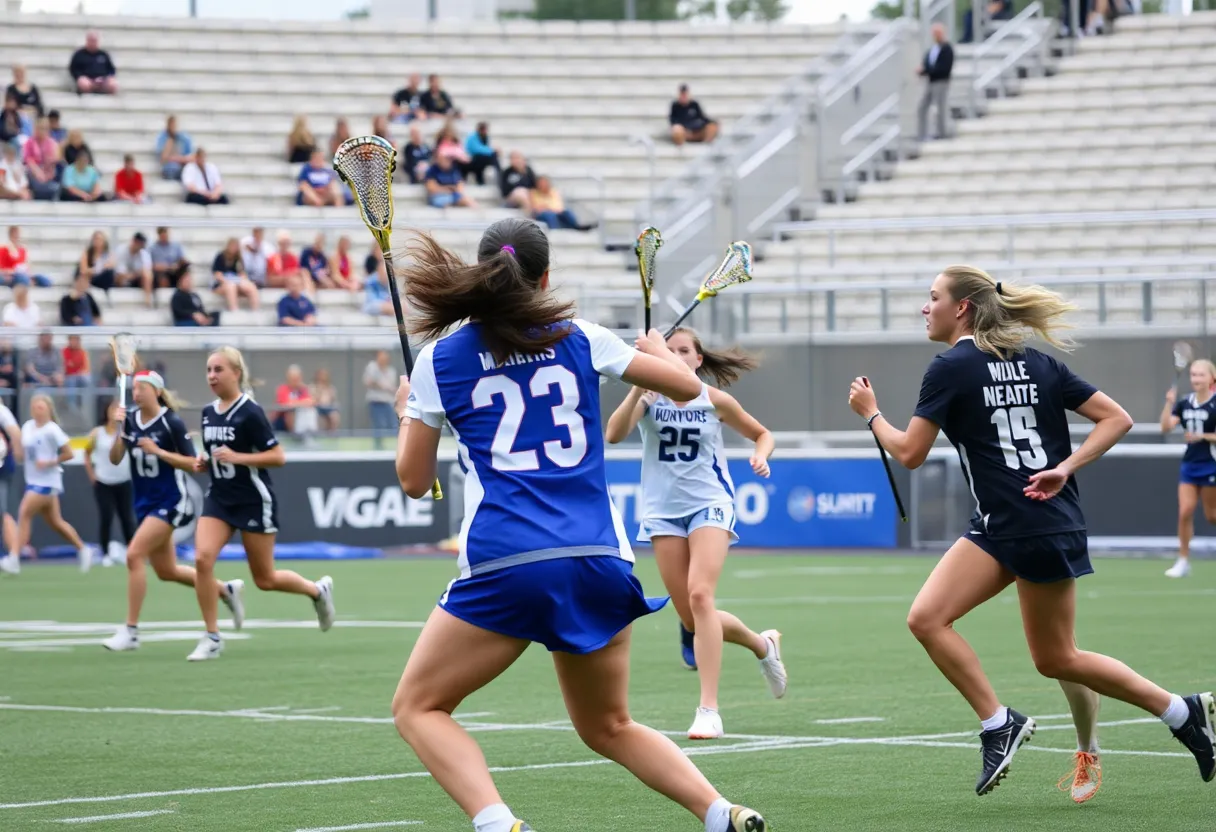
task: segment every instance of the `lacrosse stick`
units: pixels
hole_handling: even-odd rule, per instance
[[[134,335],[128,332],[122,332],[114,335],[110,340],[110,344],[116,369],[119,392],[119,403],[122,407],[126,408],[126,391],[129,377],[135,373],[136,367],[136,344]]]
[[[679,326],[703,300],[714,297],[723,290],[731,286],[752,281],[752,261],[751,246],[746,242],[738,241],[731,244],[722,262],[703,282],[695,298],[684,310],[665,334],[665,338],[670,338]]]
[[[651,325],[651,303],[652,293],[655,281],[655,262],[658,250],[663,244],[661,233],[657,228],[647,227],[639,234],[634,248],[638,263],[638,270],[641,281],[644,306],[644,332],[649,332]]]
[[[895,501],[902,522],[906,523],[908,519],[902,499],[890,465],[888,454],[875,433],[874,434],[872,421],[869,426],[876,445],[878,449],[888,480],[890,489]],[[870,384],[868,377],[862,377],[863,382],[868,388]]]
[[[403,310],[392,262],[391,239],[394,206],[392,194],[392,181],[396,166],[396,150],[390,142],[378,136],[367,136],[349,139],[341,144],[334,156],[333,167],[352,192],[364,223],[375,238],[382,253],[407,376],[412,375],[414,364],[409,345]],[[435,500],[442,500],[442,491],[438,478],[432,486],[432,495]]]
[[[1174,385],[1176,389],[1181,379],[1182,375],[1189,367],[1193,360],[1193,351],[1191,345],[1184,341],[1179,341],[1174,343],[1172,351],[1175,374]]]

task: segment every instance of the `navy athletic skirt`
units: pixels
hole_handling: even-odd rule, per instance
[[[1077,531],[1011,539],[993,540],[981,531],[973,530],[963,537],[976,545],[1012,572],[1017,577],[1035,583],[1051,583],[1080,577],[1094,572],[1088,552],[1088,540],[1086,531]]]

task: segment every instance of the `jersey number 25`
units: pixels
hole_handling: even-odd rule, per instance
[[[1048,460],[1037,430],[1037,419],[1034,409],[1028,406],[1019,406],[1006,409],[996,409],[989,420],[996,426],[1001,449],[1007,466],[1016,470],[1022,467],[1032,470],[1041,470],[1046,467]],[[1029,446],[1029,450],[1019,450],[1013,443],[1017,440],[1025,440]]]
[[[491,466],[499,471],[534,471],[541,467],[536,449],[517,451],[513,448],[527,409],[521,384],[502,374],[482,377],[472,389],[472,406],[479,409],[493,405],[495,397],[501,397],[504,409],[491,444]],[[563,401],[550,408],[554,427],[566,427],[569,435],[569,445],[558,439],[544,441],[542,446],[545,456],[555,465],[561,468],[576,467],[588,451],[584,419],[577,411],[581,397],[577,377],[568,369],[557,364],[538,368],[529,381],[528,390],[531,399],[548,398],[554,385],[558,387]]]

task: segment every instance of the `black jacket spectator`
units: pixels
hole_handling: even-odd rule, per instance
[[[207,313],[200,296],[192,291],[187,291],[179,287],[172,296],[170,305],[174,326],[218,326],[219,311]],[[201,315],[208,321],[205,325],[199,317]]]
[[[420,105],[421,93],[416,87],[410,87],[406,86],[396,91],[392,97],[393,103],[402,111],[410,112],[418,109]]]
[[[40,118],[44,116],[44,105],[38,87],[30,83],[26,92],[22,92],[14,82],[7,86],[5,93],[6,98],[10,95],[15,96],[21,109],[31,108],[36,112],[36,116]]]
[[[60,318],[63,326],[92,326],[101,319],[101,310],[90,293],[86,292],[78,296],[73,293],[64,294],[60,303]]]
[[[405,160],[404,167],[411,184],[418,184],[423,180],[417,174],[420,164],[432,160],[433,150],[428,145],[410,142],[403,147],[402,153]]]
[[[697,131],[702,129],[712,121],[705,114],[696,99],[689,99],[686,104],[676,100],[672,101],[668,122],[672,125],[679,125],[690,131]]]
[[[524,172],[520,172],[513,167],[508,167],[502,170],[499,182],[502,195],[506,199],[516,188],[523,188],[529,191],[536,187],[536,177],[531,167],[527,166]]]
[[[419,97],[419,108],[429,116],[444,115],[450,115],[461,116],[450,96],[441,87],[438,75],[430,75],[429,80],[429,87]]]
[[[939,50],[936,61],[930,64],[933,47],[925,54],[922,65],[922,73],[930,82],[950,80],[954,56],[951,44],[947,42],[939,45]]]
[[[73,54],[69,67],[69,72],[74,79],[86,78],[91,79],[117,75],[116,68],[106,50],[97,49],[92,51],[82,46]]]

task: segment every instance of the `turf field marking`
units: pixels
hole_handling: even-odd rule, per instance
[[[367,830],[418,825],[422,824],[422,821],[410,820],[365,823],[350,825],[299,829],[295,832],[353,832],[357,830]]]
[[[844,724],[867,723],[884,722],[886,718],[878,717],[851,717],[847,718],[823,719],[815,719],[814,724],[829,725]]]
[[[717,603],[723,606],[737,606],[753,604],[762,604],[767,606],[778,605],[859,604],[890,604],[909,605],[915,598],[911,595],[857,596],[813,596],[723,598],[717,599]]]
[[[844,576],[867,575],[900,575],[923,571],[900,566],[875,567],[871,566],[801,566],[764,569],[743,569],[732,572],[732,577],[743,579],[752,579],[774,577],[805,576]]]
[[[170,814],[174,814],[176,810],[170,809],[154,810],[114,814],[77,818],[70,818],[56,819],[48,822],[62,824],[83,824],[150,817]]]

